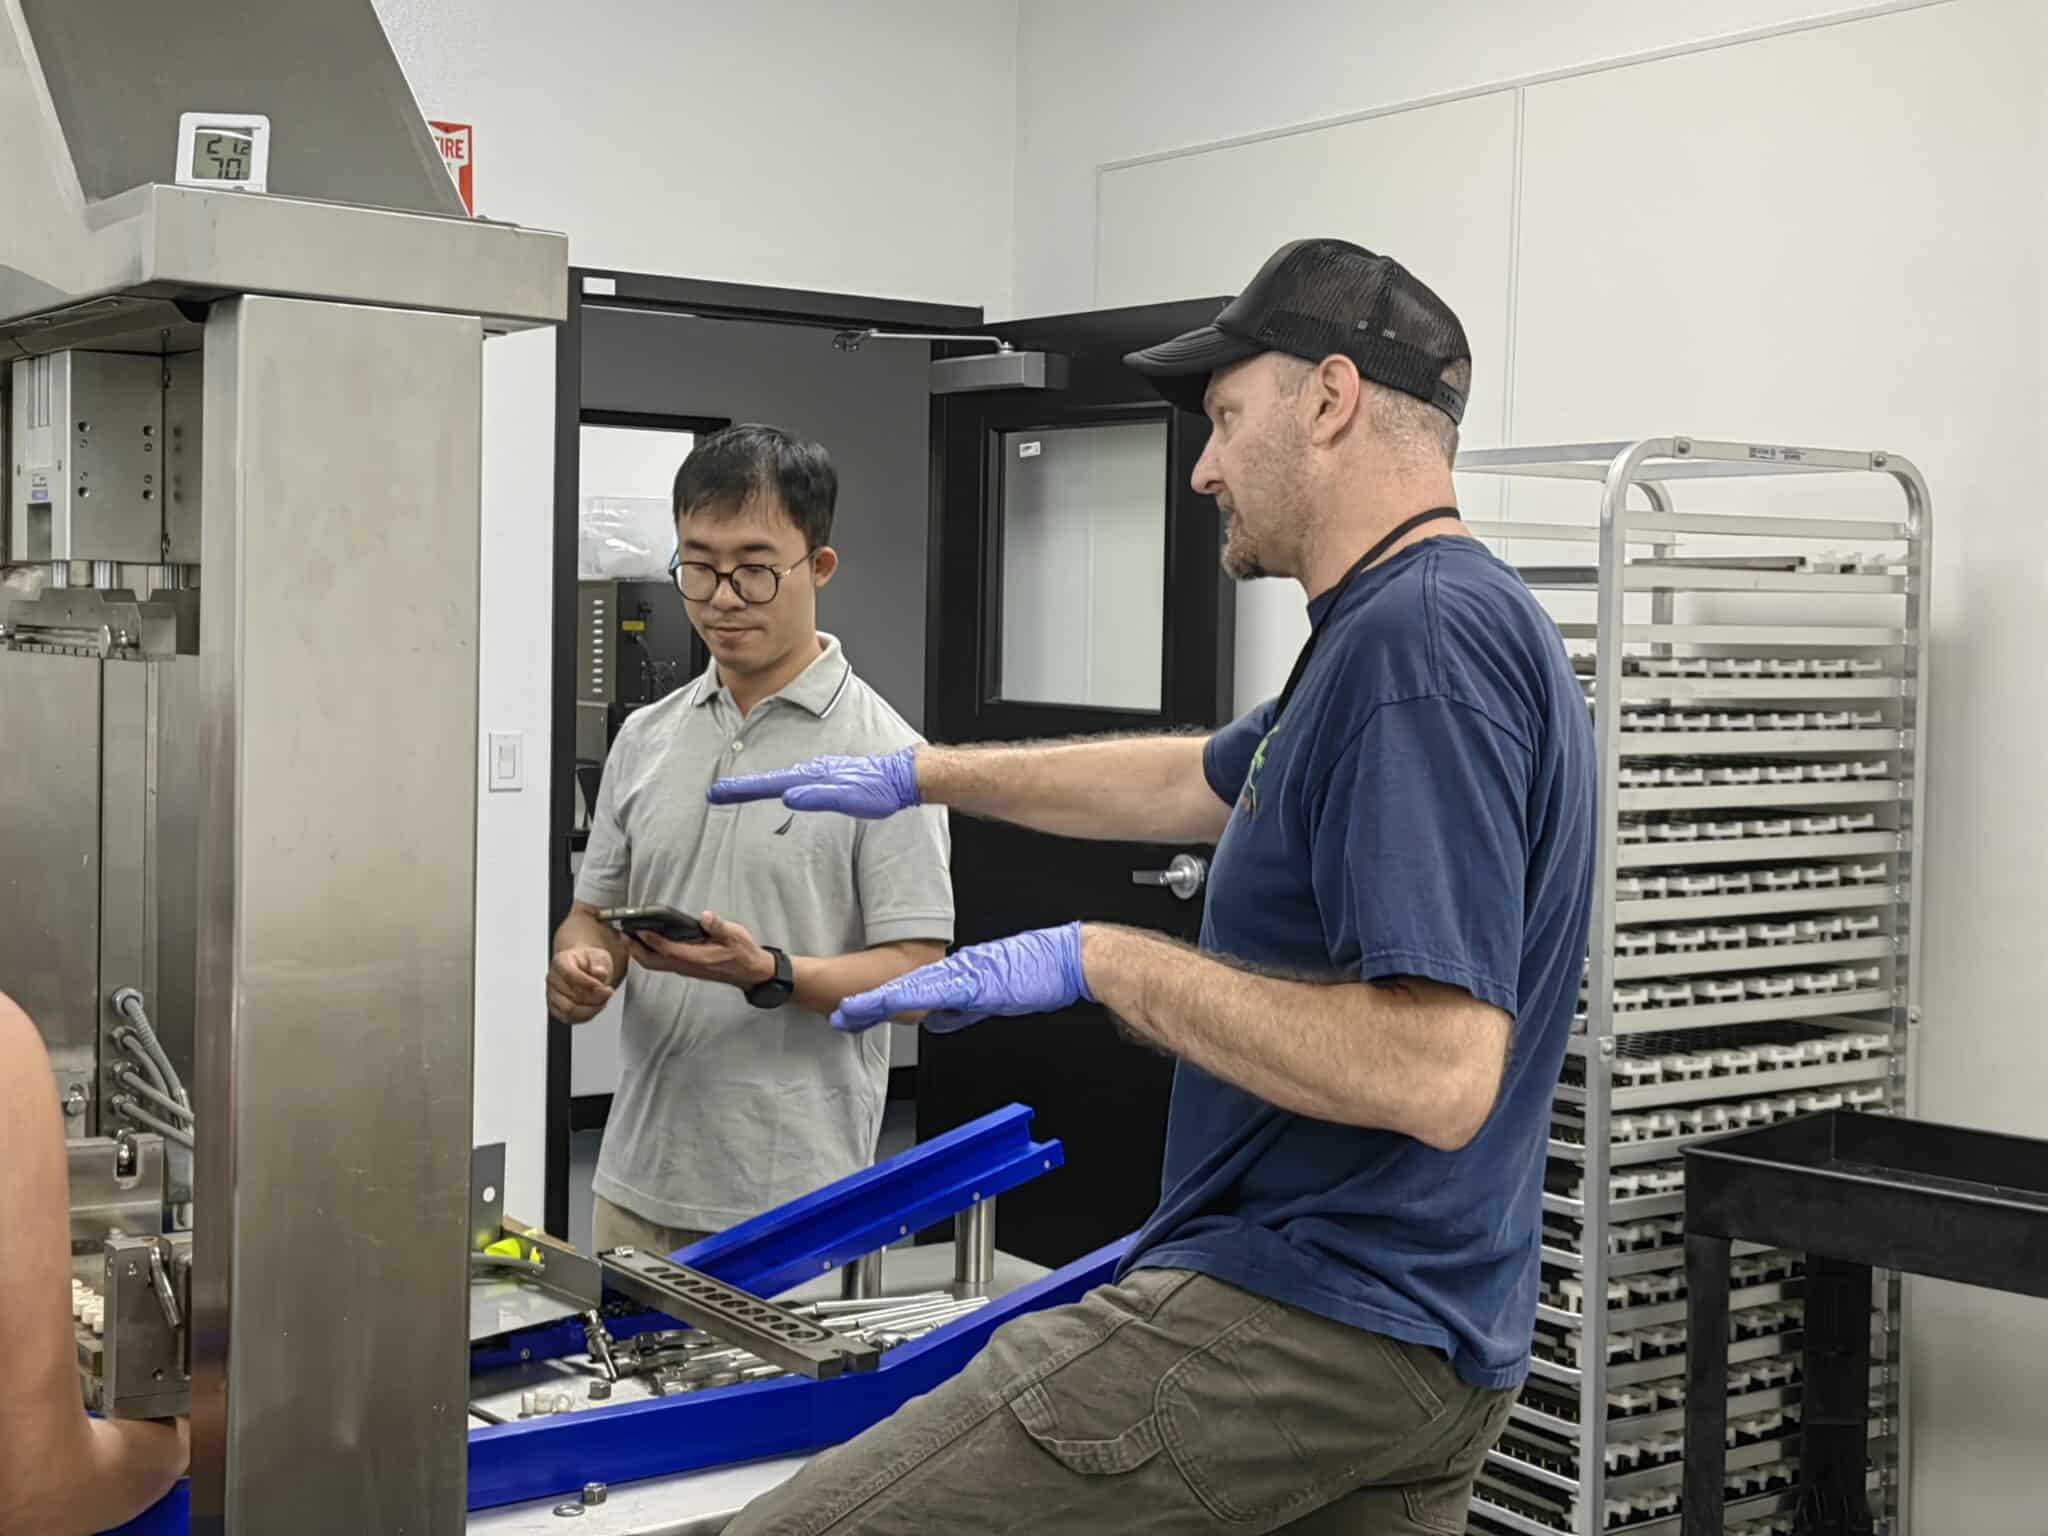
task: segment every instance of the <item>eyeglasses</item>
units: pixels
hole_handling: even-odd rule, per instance
[[[814,558],[814,550],[790,565],[781,568],[759,563],[743,563],[728,571],[721,571],[708,563],[680,560],[679,556],[671,556],[670,571],[680,595],[688,602],[701,603],[713,601],[721,584],[729,583],[738,598],[744,603],[754,606],[766,605],[777,597],[781,580]]]

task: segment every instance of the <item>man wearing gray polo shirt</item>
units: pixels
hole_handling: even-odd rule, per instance
[[[703,440],[675,479],[678,592],[713,661],[701,678],[627,720],[607,761],[571,911],[555,935],[547,992],[551,1013],[572,1024],[593,1018],[623,983],[622,1068],[595,1175],[594,1245],[671,1251],[870,1164],[886,1095],[887,1031],[846,1035],[822,1025],[840,1002],[941,957],[953,934],[948,833],[942,809],[876,822],[797,816],[774,803],[712,808],[705,797],[712,781],[742,770],[784,768],[819,755],[878,755],[918,743],[919,736],[854,673],[837,640],[816,630],[816,596],[838,567],[830,536],[838,480],[824,449],[771,427],[735,426]],[[660,904],[700,917],[704,943],[623,936],[596,916],[606,906]]]

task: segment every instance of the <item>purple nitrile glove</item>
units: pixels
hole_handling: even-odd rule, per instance
[[[829,1021],[835,1029],[855,1033],[907,1012],[924,1012],[923,1027],[939,1033],[949,1033],[994,1015],[1011,1016],[1053,1012],[1084,1000],[1095,1001],[1083,973],[1079,922],[1056,928],[1032,931],[958,951],[941,961],[906,974],[874,990],[846,999]]]
[[[710,786],[706,797],[714,806],[777,798],[792,810],[836,812],[863,819],[880,819],[921,804],[915,769],[915,747],[877,757],[827,756],[803,762],[790,769],[721,779]]]

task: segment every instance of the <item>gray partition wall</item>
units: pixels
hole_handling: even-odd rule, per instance
[[[854,353],[836,349],[831,328],[669,315],[589,304],[583,310],[583,409],[773,423],[824,444],[840,473],[840,492],[833,544],[843,559],[841,571],[820,598],[820,626],[839,637],[858,673],[916,728],[924,715],[926,578],[929,484],[929,345],[871,339]]]

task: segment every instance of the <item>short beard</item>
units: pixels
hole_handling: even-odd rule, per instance
[[[1266,578],[1269,574],[1261,563],[1256,545],[1245,530],[1240,519],[1233,514],[1227,521],[1220,559],[1223,570],[1236,581],[1248,581]]]
[[[1275,409],[1259,439],[1246,456],[1246,481],[1259,486],[1260,498],[1272,527],[1299,522],[1305,511],[1304,469],[1308,451],[1306,436],[1295,417],[1283,406]],[[1221,557],[1222,568],[1232,577],[1242,582],[1269,577],[1272,571],[1239,510],[1228,517]]]

